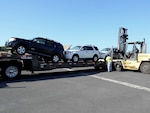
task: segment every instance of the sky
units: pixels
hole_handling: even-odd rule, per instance
[[[90,44],[97,46],[100,50],[106,47],[118,47],[118,33],[120,27],[124,27],[128,29],[128,42],[133,41],[143,41],[143,37],[146,39],[147,47],[147,52],[150,53],[150,0],[0,0],[0,46],[4,46],[6,41],[11,37],[17,37],[27,39],[31,39],[35,37],[43,37],[54,40],[61,43],[65,45],[71,44],[72,46]]]

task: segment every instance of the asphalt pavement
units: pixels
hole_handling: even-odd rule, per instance
[[[118,72],[114,71],[113,72],[97,71],[90,67],[87,68],[59,69],[48,71],[36,72],[32,74],[28,72],[23,72],[21,78],[17,80],[6,80],[0,79],[0,113],[149,113],[150,111],[150,74],[143,74],[139,72],[129,71]]]

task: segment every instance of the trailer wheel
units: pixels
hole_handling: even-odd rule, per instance
[[[140,71],[143,73],[148,74],[150,74],[150,63],[148,62],[143,62],[140,67]]]
[[[121,62],[116,62],[114,66],[115,66],[116,71],[119,71],[117,72],[122,71],[122,66]]]
[[[19,65],[11,64],[7,64],[3,67],[2,68],[2,77],[5,79],[13,79],[18,78],[21,74],[21,69]]]

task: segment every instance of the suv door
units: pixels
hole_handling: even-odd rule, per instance
[[[36,40],[35,38],[32,42],[30,48],[31,46],[31,50],[37,52],[37,53],[48,54],[47,52],[48,48],[46,45],[47,41],[46,43],[46,39],[38,38]]]
[[[92,46],[87,46],[87,50],[86,55],[87,53],[87,58],[93,58],[94,54],[94,50]]]
[[[94,51],[92,47],[90,46],[84,46],[81,48],[81,52],[80,56],[81,54],[80,58],[93,58],[93,55]]]
[[[49,54],[51,55],[53,51],[57,50],[57,45],[54,41],[48,40],[47,41],[47,45],[48,49],[47,49]]]

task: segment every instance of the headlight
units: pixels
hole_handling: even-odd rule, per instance
[[[8,41],[8,42],[15,41],[17,39],[15,38],[10,38]]]
[[[73,52],[69,51],[65,51],[65,54],[71,54]]]

